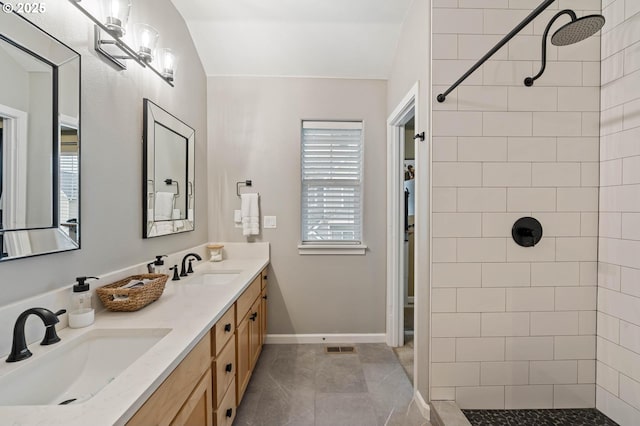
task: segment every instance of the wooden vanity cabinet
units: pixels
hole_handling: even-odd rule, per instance
[[[266,286],[266,267],[252,282],[243,293],[168,377],[130,420],[127,426],[167,425],[174,426],[231,426],[236,416],[236,409],[243,396],[264,343],[266,332],[266,311],[267,307]]]

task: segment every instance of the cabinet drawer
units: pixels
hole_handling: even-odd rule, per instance
[[[261,291],[261,275],[258,275],[249,286],[238,299],[236,303],[236,323],[239,323],[249,311],[254,302],[259,295]]]
[[[212,346],[212,355],[215,356],[223,349],[225,345],[234,334],[236,326],[235,317],[235,305],[232,305],[214,326],[214,331],[212,334],[213,339]]]
[[[229,392],[227,392],[214,416],[215,422],[215,426],[231,426],[235,418],[236,414],[236,409],[235,392],[231,391],[235,388],[235,381],[233,381]]]
[[[219,407],[226,392],[230,385],[234,380],[236,374],[235,343],[235,338],[227,344],[221,352],[215,362],[215,380],[214,387],[216,392],[214,400],[214,406]],[[235,389],[229,391],[235,393]]]

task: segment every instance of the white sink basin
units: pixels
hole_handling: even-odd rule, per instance
[[[229,283],[233,281],[240,275],[240,271],[217,271],[215,272],[208,272],[196,278],[189,281],[190,284],[209,285],[224,285]]]
[[[236,279],[240,274],[236,272],[223,272],[221,273],[210,273],[203,275],[204,280],[204,284],[208,284],[221,285],[226,284]]]
[[[63,341],[55,345],[51,351],[21,362],[25,363],[4,376],[0,377],[0,406],[77,404],[86,401],[94,396],[149,349],[169,333],[170,329],[95,329],[67,343]]]

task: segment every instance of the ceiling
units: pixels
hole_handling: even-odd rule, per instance
[[[390,73],[403,21],[413,0],[171,0],[185,19],[207,74],[211,76],[241,75],[246,76],[294,76],[387,79]]]

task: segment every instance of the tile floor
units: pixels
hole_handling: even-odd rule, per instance
[[[234,426],[413,426],[430,425],[420,414],[412,399],[413,391],[410,383],[393,351],[384,344],[357,344],[357,354],[325,354],[324,345],[265,345],[235,419]]]

